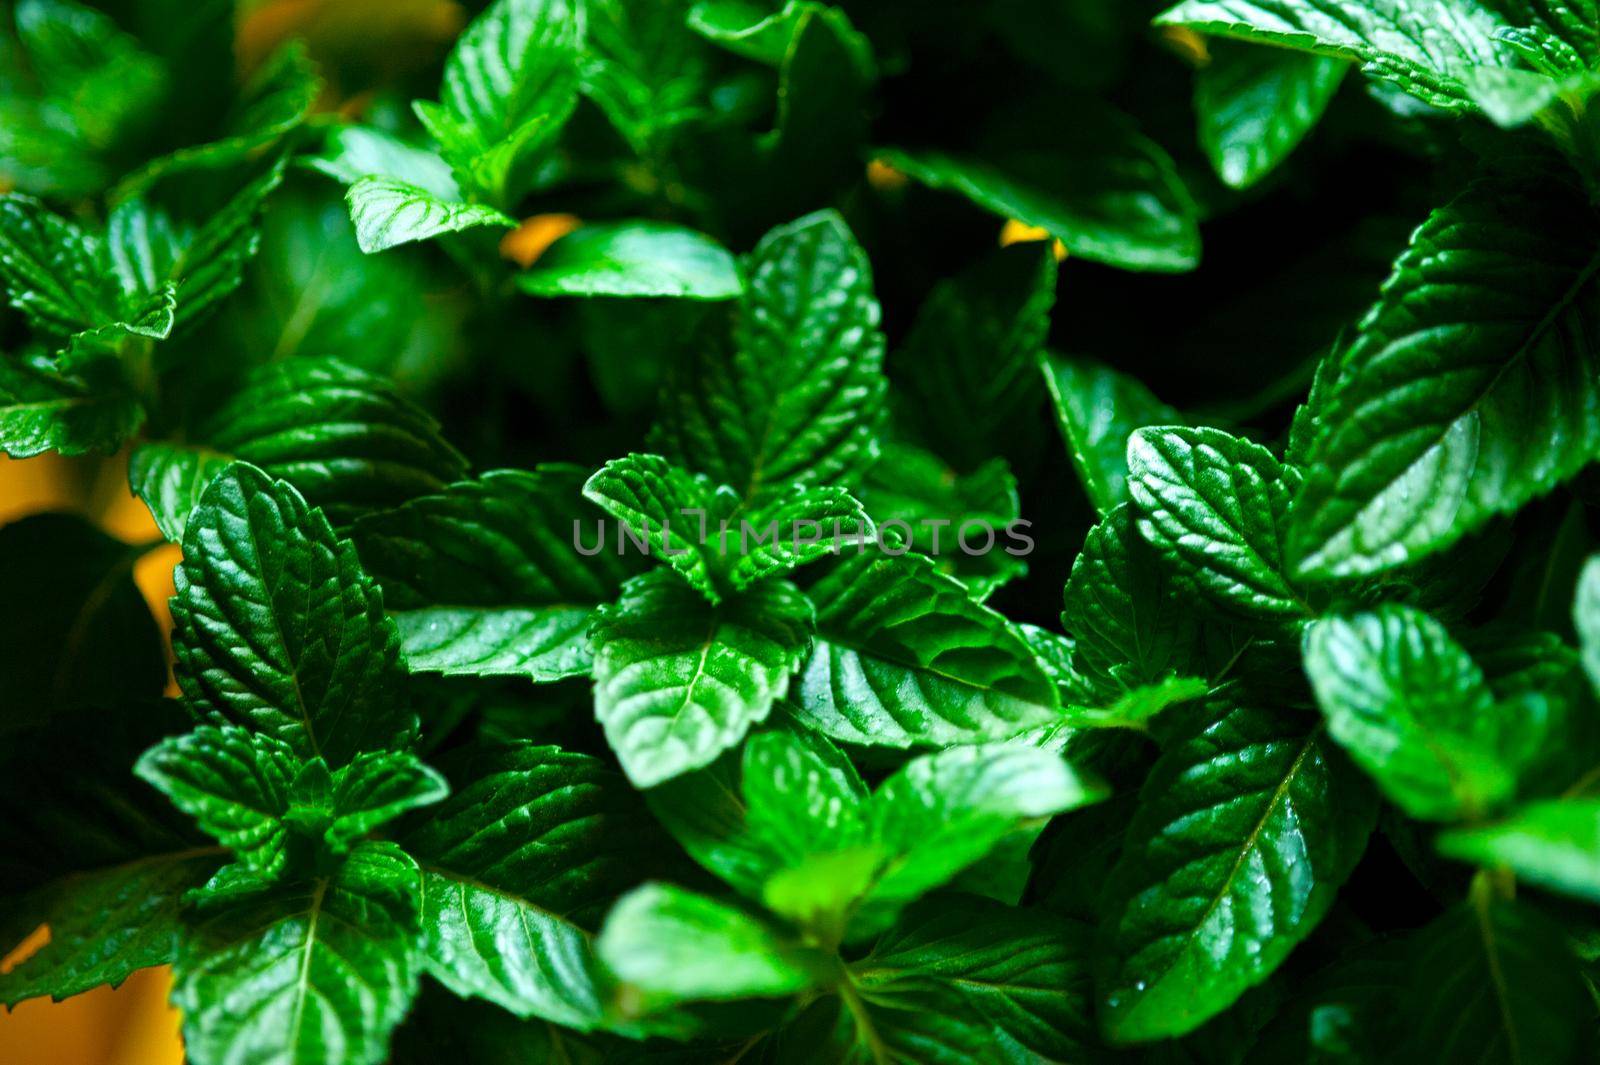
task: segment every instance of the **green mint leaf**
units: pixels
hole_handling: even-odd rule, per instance
[[[1243,618],[1272,622],[1295,621],[1307,613],[1307,605],[1290,580],[1284,560],[1283,537],[1292,494],[1300,482],[1297,470],[1280,464],[1266,449],[1215,429],[1152,427],[1136,431],[1128,441],[1128,488],[1136,504],[1139,531],[1160,553],[1176,559],[1197,587],[1220,607]]]
[[[9,77],[0,98],[0,182],[35,195],[75,198],[97,193],[114,175],[120,150],[149,130],[158,115],[158,106],[169,85],[168,70],[104,13],[64,0],[25,0],[13,6],[20,54],[8,54],[7,61],[21,63],[23,55],[37,82],[19,85]]]
[[[50,211],[40,201],[14,194],[0,197],[0,278],[5,282],[11,306],[23,313],[33,327],[66,336],[93,327],[115,317],[119,309],[116,291],[100,269],[100,240]]]
[[[533,296],[667,297],[706,300],[732,299],[740,294],[744,285],[735,259],[721,244],[694,230],[659,222],[633,221],[586,225],[558,240],[528,269],[516,275],[517,285]]]
[[[1512,797],[1519,773],[1544,733],[1542,703],[1515,700],[1497,703],[1480,669],[1437,621],[1412,608],[1389,606],[1370,614],[1320,620],[1307,632],[1305,651],[1306,670],[1328,723],[1329,732],[1382,787],[1387,796],[1413,817],[1439,821],[1480,816]]]
[[[818,980],[818,960],[745,911],[668,884],[651,883],[637,889],[621,899],[606,920],[596,946],[601,960],[630,989],[657,1006],[687,1001],[786,996],[806,989]]]
[[[413,497],[440,490],[465,472],[464,458],[442,438],[435,419],[398,393],[389,380],[330,358],[298,358],[257,368],[228,400],[193,427],[191,444],[146,444],[137,449],[130,465],[130,482],[168,537],[180,541],[193,509],[216,471],[232,460],[243,460],[293,484],[312,505],[322,508],[334,523],[345,524],[365,513],[397,505]]]
[[[0,1004],[11,1007],[22,1001],[44,995],[62,999],[104,984],[117,985],[138,969],[172,962],[183,930],[183,900],[188,892],[203,883],[217,865],[218,855],[211,847],[162,855],[154,855],[100,871],[76,874],[7,904],[19,915],[49,928],[50,942],[38,953],[0,976]]]
[[[1177,173],[1175,163],[1159,145],[1141,134],[1128,116],[1089,101],[1074,110],[1074,127],[1063,131],[1077,164],[1069,169],[1057,166],[1055,155],[1021,145],[1006,145],[975,155],[926,150],[881,150],[878,157],[922,184],[959,193],[984,210],[1042,228],[1064,245],[1070,255],[1128,270],[1183,272],[1197,266],[1200,246],[1196,210]]]
[[[487,225],[509,227],[516,222],[503,212],[493,207],[442,197],[418,185],[386,176],[369,175],[358,178],[348,189],[347,200],[359,247],[365,253],[372,254],[402,244]]]
[[[1020,826],[1105,799],[1110,790],[1092,778],[1078,773],[1054,754],[1019,744],[982,744],[951,749],[918,757],[883,782],[868,803],[869,839],[887,856],[851,925],[851,936],[867,934],[889,925],[899,910],[974,863]]]
[[[381,593],[362,571],[351,543],[336,538],[324,514],[311,508],[292,487],[240,462],[212,480],[184,533],[184,562],[175,573],[177,593],[173,600],[175,672],[189,702],[196,712],[270,734],[289,744],[302,758],[323,757],[333,766],[343,766],[360,751],[395,747],[413,731],[415,719],[407,707],[398,636],[392,622],[384,616]]]
[[[436,138],[462,185],[496,206],[509,207],[518,198],[528,157],[552,137],[575,108],[578,95],[578,59],[584,36],[584,9],[565,0],[498,0],[466,29],[447,60],[438,104],[418,104],[418,115]]]
[[[1218,40],[1209,43],[1210,61],[1197,75],[1195,97],[1200,142],[1218,175],[1232,188],[1249,188],[1277,168],[1317,125],[1341,83],[1349,64],[1333,57],[1298,54],[1283,49]]]
[[[413,944],[418,923],[419,879],[416,864],[393,844],[369,843],[357,848],[332,874],[301,886],[274,889],[215,907],[186,930],[174,970],[173,1004],[183,1012],[183,1034],[187,1052],[201,1062],[235,1058],[299,1065],[337,1060],[358,1065],[375,1065],[387,1059],[390,1034],[405,1015],[418,988],[418,971]]]
[[[618,537],[632,537],[647,544],[649,554],[657,555],[714,604],[721,600],[720,578],[724,567],[721,559],[726,547],[716,524],[733,505],[705,477],[695,477],[657,455],[634,454],[607,463],[584,484],[583,495],[623,524]]]
[[[1059,718],[1060,700],[1054,684],[1024,639],[1000,613],[974,601],[961,583],[938,572],[930,559],[919,555],[852,554],[847,547],[845,555],[807,590],[816,610],[817,643],[803,670],[796,699],[803,722],[840,741],[897,747],[930,746],[1002,738]]]
[[[1049,249],[1034,244],[1004,249],[936,288],[922,307],[903,345],[894,352],[889,367],[904,384],[922,436],[960,470],[971,470],[997,451],[1017,453],[1015,436],[1038,400],[1039,367],[1056,289],[1057,265]]]
[[[1589,798],[1571,798],[1534,803],[1517,810],[1503,820],[1481,827],[1455,829],[1439,835],[1438,850],[1447,856],[1493,868],[1506,868],[1532,883],[1594,901],[1600,899],[1600,800]]]
[[[491,470],[476,480],[452,484],[438,494],[420,497],[394,510],[361,519],[351,530],[363,561],[385,591],[385,601],[397,625],[408,665],[412,670],[457,675],[521,674],[539,682],[587,674],[592,663],[586,635],[598,607],[615,599],[625,579],[639,570],[638,556],[618,554],[614,528],[597,533],[601,512],[582,499],[583,471],[553,464],[530,471]]]
[[[673,572],[659,570],[630,580],[617,604],[603,613],[593,628],[595,712],[626,773],[637,787],[649,787],[707,764],[742,739],[751,726],[765,719],[786,689],[808,646],[812,610],[798,589],[784,581],[769,581],[712,605]]]
[[[1566,9],[1516,3],[1476,3],[1448,0],[1429,27],[1422,26],[1405,0],[1330,0],[1186,0],[1159,17],[1158,23],[1185,26],[1203,33],[1310,51],[1320,55],[1359,61],[1367,74],[1391,83],[1433,107],[1451,111],[1481,110],[1506,125],[1524,121],[1555,93],[1538,88],[1549,75],[1521,70],[1513,57],[1522,49],[1502,46],[1500,42],[1532,37],[1539,42],[1530,49],[1553,54],[1563,50],[1572,62],[1591,67],[1596,53],[1591,27]],[[1588,52],[1585,59],[1576,54],[1574,43]]]
[[[1136,430],[1146,426],[1179,424],[1183,419],[1135,379],[1110,368],[1077,359],[1052,356],[1047,359],[1044,377],[1052,398],[1058,427],[1088,498],[1103,517],[1127,500],[1128,438]]]
[[[451,173],[448,163],[434,151],[416,145],[388,131],[366,125],[344,125],[329,131],[323,154],[308,159],[311,167],[348,187],[366,177],[380,177],[415,186],[442,200],[463,200],[464,196]]]
[[[754,250],[745,264],[746,290],[739,303],[731,350],[710,345],[665,387],[658,439],[667,458],[753,497],[800,482],[848,486],[877,455],[876,423],[886,385],[881,375],[883,340],[878,328],[880,313],[872,288],[870,264],[839,215],[824,211],[772,231]]]
[[[736,555],[728,571],[728,581],[737,589],[747,588],[771,577],[787,575],[800,567],[837,553],[835,543],[850,543],[874,537],[874,525],[859,501],[842,488],[797,486],[787,494],[772,498],[747,513],[739,512],[739,527],[730,533],[726,549]]]
[[[638,156],[646,158],[674,140],[684,126],[703,117],[707,111],[703,98],[709,65],[705,47],[683,29],[690,10],[689,0],[677,0],[642,6],[619,0],[599,0],[585,4],[587,37],[585,53],[580,64],[581,92],[599,108]]]
[[[0,451],[13,458],[27,458],[52,450],[68,456],[115,452],[137,431],[146,418],[142,405],[121,386],[96,382],[95,386],[76,376],[63,374],[44,360],[0,356]]]
[[[865,37],[854,31],[838,9],[805,0],[790,0],[775,13],[767,6],[742,0],[700,0],[688,13],[687,24],[695,33],[740,56],[778,68],[793,45],[803,14],[833,20],[837,31],[846,43],[859,70],[869,75],[875,66],[870,44]]]
[[[170,962],[177,951],[184,895],[205,881],[225,858],[223,850],[198,835],[164,799],[133,778],[131,768],[141,751],[165,734],[185,727],[185,714],[171,701],[152,700],[129,703],[110,703],[57,714],[49,724],[10,733],[0,755],[0,791],[8,815],[0,823],[0,893],[8,900],[0,924],[0,948],[8,953],[42,924],[49,926],[49,942],[0,976],[0,1001],[8,1005],[40,995],[71,996],[103,983],[118,984],[138,968]]]
[[[331,796],[332,822],[326,832],[326,841],[337,853],[347,851],[370,832],[413,810],[439,802],[449,794],[448,782],[442,776],[409,753],[385,751],[363,752],[333,775]]]
[[[1497,514],[1516,508],[1578,471],[1595,453],[1600,432],[1588,408],[1592,385],[1572,370],[1590,358],[1586,308],[1595,291],[1592,212],[1579,188],[1554,175],[1534,186],[1487,178],[1477,183],[1419,227],[1352,347],[1346,353],[1289,531],[1290,560],[1302,577],[1325,579],[1369,574],[1445,548]],[[1513,287],[1498,282],[1507,275],[1518,279]]]
[[[159,442],[147,442],[136,445],[129,458],[129,485],[134,494],[144,501],[163,536],[175,543],[182,542],[189,518],[211,480],[234,461],[236,457],[190,445]]]
[[[1148,776],[1105,897],[1111,905],[1097,977],[1103,1032],[1116,1043],[1140,1042],[1188,1033],[1233,1004],[1246,990],[1266,979],[1321,920],[1365,849],[1377,810],[1372,791],[1328,741],[1320,724],[1303,716],[1239,705],[1191,738],[1166,749]]]
[[[135,765],[135,773],[162,793],[252,871],[271,879],[283,870],[289,859],[286,849],[287,832],[282,820],[289,810],[291,785],[300,766],[292,748],[282,741],[233,726],[220,727],[203,726],[188,734],[167,740],[147,751]]]
[[[422,966],[456,995],[484,998],[513,1013],[585,1030],[603,1024],[604,1004],[587,927],[614,895],[644,878],[659,861],[642,807],[623,779],[593,757],[526,742],[465,753],[451,770],[457,784],[453,796],[415,822],[402,842],[421,864],[423,879]]]

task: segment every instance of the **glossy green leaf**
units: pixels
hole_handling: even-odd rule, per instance
[[[794,482],[845,485],[877,457],[876,424],[886,384],[880,374],[884,342],[878,330],[880,311],[873,294],[870,265],[840,216],[824,211],[774,230],[764,238],[746,262],[746,290],[739,303],[731,350],[708,344],[688,368],[667,382],[658,439],[669,459],[749,495],[785,490]]]
[[[1509,125],[1527,118],[1537,107],[1528,101],[1547,102],[1555,92],[1541,93],[1537,87],[1569,64],[1583,69],[1599,55],[1591,26],[1579,14],[1541,3],[1447,1],[1435,15],[1423,18],[1406,0],[1368,0],[1359,4],[1340,0],[1186,0],[1159,17],[1159,23],[1185,26],[1200,32],[1310,51],[1322,55],[1359,61],[1367,74],[1388,81],[1433,107],[1456,111],[1480,109]],[[1520,67],[1514,56],[1541,53],[1547,73],[1536,74]],[[1519,38],[1519,47],[1507,47],[1501,43]]]
[[[1591,686],[1600,692],[1600,559],[1591,558],[1580,573],[1573,609],[1573,620],[1579,637],[1583,667],[1589,678]]]
[[[419,104],[416,110],[464,183],[496,205],[509,206],[517,198],[519,171],[528,156],[571,114],[578,97],[578,57],[584,34],[583,8],[566,0],[498,0],[466,29],[447,60],[438,104]]]
[[[277,889],[212,910],[186,929],[174,969],[173,1004],[183,1012],[183,1035],[188,1054],[201,1061],[272,1061],[293,1065],[337,1061],[361,1065],[376,1065],[387,1058],[390,1034],[403,1017],[417,991],[418,972],[413,945],[418,919],[419,879],[416,864],[393,844],[373,843],[356,849],[334,873],[297,887]]]
[[[888,994],[930,985],[993,1025],[1026,1049],[1049,1060],[1090,1060],[1101,1053],[1092,1017],[1093,989],[1089,963],[1090,929],[1040,911],[1018,909],[975,897],[954,895],[931,899],[907,911],[864,960],[852,966],[852,976],[865,993]]]
[[[884,534],[898,534],[908,541],[912,549],[933,558],[938,569],[961,579],[980,601],[994,588],[1027,571],[1025,557],[1035,545],[1021,514],[1016,481],[1003,459],[992,459],[966,474],[959,474],[932,452],[897,440],[883,440],[880,459],[870,468],[857,494]]]
[[[621,523],[618,542],[643,542],[645,552],[659,557],[713,603],[721,601],[722,539],[711,532],[715,522],[733,502],[719,500],[717,490],[707,479],[690,474],[657,455],[633,454],[607,463],[584,484],[583,495]]]
[[[657,862],[650,849],[657,837],[647,832],[643,809],[624,780],[593,757],[525,743],[475,750],[452,765],[456,794],[418,821],[402,842],[423,868],[422,965],[456,995],[484,998],[516,1014],[586,1030],[601,1024],[605,1010],[587,928],[614,895],[642,879]]]
[[[537,296],[668,297],[709,300],[729,299],[738,296],[744,287],[736,261],[726,249],[707,236],[683,227],[649,221],[633,221],[583,226],[552,244],[530,268],[517,275],[517,285],[525,292]]]
[[[603,613],[593,629],[595,712],[626,773],[637,787],[649,787],[711,762],[718,754],[741,741],[751,726],[765,719],[784,692],[809,643],[811,607],[793,586],[780,580],[754,586],[714,606],[671,571],[655,571],[629,581],[618,603]]]
[[[398,627],[408,665],[412,670],[464,675],[514,674],[542,681],[587,674],[592,662],[586,635],[596,609],[615,598],[625,578],[637,572],[639,557],[618,552],[614,530],[599,528],[600,512],[582,499],[583,472],[574,467],[543,466],[531,471],[497,470],[360,521],[351,530],[365,564],[384,589],[386,603]]]
[[[1194,669],[1200,633],[1199,623],[1185,604],[1188,583],[1176,579],[1138,532],[1130,503],[1114,509],[1090,531],[1071,571],[1064,592],[1063,628],[1076,640],[1072,658],[1103,694],[1127,684],[1148,684]]]
[[[190,445],[146,441],[135,447],[129,459],[129,485],[134,494],[144,501],[161,532],[169,541],[182,543],[188,520],[202,494],[213,478],[236,459],[232,456]]]
[[[0,450],[12,458],[28,458],[51,450],[70,456],[114,452],[134,435],[146,418],[142,405],[118,384],[89,384],[80,378],[63,374],[39,360],[0,357]]]
[[[331,798],[332,821],[326,832],[327,843],[337,852],[344,852],[369,833],[409,812],[441,801],[450,793],[446,780],[411,754],[402,752],[375,751],[362,753],[334,774]]]
[[[1444,855],[1488,867],[1510,869],[1518,876],[1538,885],[1593,900],[1600,900],[1600,800],[1589,798],[1571,798],[1534,803],[1516,810],[1508,818],[1482,827],[1454,829],[1439,835],[1438,847]]]
[[[1290,580],[1284,560],[1283,539],[1292,494],[1300,482],[1297,470],[1280,464],[1266,449],[1218,430],[1153,427],[1135,431],[1128,442],[1128,488],[1137,506],[1139,532],[1161,553],[1178,560],[1198,588],[1224,609],[1248,619],[1291,622],[1307,613],[1307,605]]]
[[[1600,408],[1589,368],[1595,361],[1595,221],[1584,194],[1557,174],[1535,185],[1486,179],[1474,185],[1420,227],[1346,354],[1289,531],[1289,558],[1302,576],[1322,579],[1368,574],[1443,549],[1493,516],[1517,508],[1587,465],[1600,445]]]
[[[1590,1007],[1590,999],[1558,927],[1524,904],[1479,898],[1447,912],[1423,930],[1411,945],[1406,983],[1400,1001],[1405,1004],[1408,1020],[1393,1053],[1402,1058],[1425,1055],[1444,1060],[1467,1060],[1504,1065],[1528,1062],[1578,1062],[1584,1057],[1581,1019]],[[1482,1003],[1482,1009],[1462,1009],[1466,1002]]]
[[[736,588],[747,588],[769,578],[786,575],[805,565],[835,555],[873,537],[876,530],[861,504],[842,488],[798,485],[787,494],[772,497],[748,513],[741,511],[736,541],[731,533],[723,549],[735,556],[728,570],[728,580]]]
[[[331,358],[298,358],[261,367],[246,379],[233,397],[202,420],[191,433],[194,442],[181,462],[162,461],[159,451],[140,472],[151,493],[139,491],[167,529],[181,529],[196,499],[194,487],[226,457],[248,462],[294,485],[312,505],[322,508],[333,522],[345,523],[364,513],[397,505],[417,496],[439,491],[465,472],[465,460],[442,436],[435,418],[400,394],[388,380]],[[170,462],[178,468],[176,486],[169,487],[174,473],[161,469]]]
[[[1054,685],[1028,645],[1003,616],[973,600],[961,583],[937,572],[931,560],[921,555],[847,554],[807,590],[816,608],[817,644],[803,670],[797,700],[804,722],[844,742],[900,747],[941,745],[1005,737],[1058,718],[1061,704]]]
[[[347,198],[358,244],[363,252],[370,254],[399,245],[482,226],[512,227],[516,222],[500,210],[484,205],[443,198],[424,188],[396,178],[370,175],[359,178],[348,189]]]
[[[647,884],[624,897],[608,917],[597,944],[598,953],[617,978],[641,994],[660,1002],[727,999],[788,995],[805,989],[818,980],[814,962],[802,949],[783,940],[776,931],[741,910],[705,896],[664,884]]]
[[[311,509],[292,487],[240,462],[211,481],[184,535],[184,562],[175,573],[177,593],[173,600],[175,672],[191,705],[201,713],[278,737],[306,758],[320,756],[339,767],[361,750],[384,749],[400,743],[414,729],[414,718],[407,706],[398,635],[383,610],[381,593],[362,571],[350,542],[337,539],[322,512]]]
[[[270,876],[280,872],[289,858],[285,851],[287,831],[282,819],[290,807],[290,786],[300,765],[291,747],[282,741],[233,726],[221,727],[204,726],[188,734],[170,739],[147,751],[135,766],[135,773],[162,793],[179,809],[195,819],[200,828],[228,849],[251,870]]]
[[[1098,976],[1102,1030],[1116,1043],[1141,1042],[1190,1032],[1234,1003],[1250,987],[1266,979],[1322,919],[1363,852],[1377,812],[1373,792],[1328,741],[1320,724],[1303,715],[1242,706],[1231,709],[1191,738],[1167,749],[1149,774],[1105,898],[1111,904]]]
[[[1233,188],[1247,188],[1257,183],[1285,160],[1318,123],[1342,81],[1349,64],[1326,56],[1297,54],[1280,48],[1245,45],[1223,40],[1210,43],[1210,62],[1197,74],[1195,100],[1200,142],[1217,173]]]
[[[1518,772],[1543,737],[1545,707],[1541,701],[1513,700],[1497,704],[1479,668],[1436,620],[1412,608],[1387,606],[1374,613],[1320,620],[1308,631],[1305,647],[1306,670],[1328,723],[1329,733],[1376,779],[1388,797],[1414,817],[1437,820],[1480,816],[1510,798],[1516,789]]]
[[[292,42],[281,49],[253,74],[223,125],[220,136],[215,140],[182,148],[155,159],[118,183],[118,196],[136,195],[171,175],[198,169],[216,169],[236,165],[264,151],[300,126],[310,114],[322,88],[306,50],[299,42]]]
[[[853,934],[860,934],[884,927],[900,909],[977,861],[1017,827],[1104,799],[1109,788],[1091,777],[1077,773],[1056,755],[1024,744],[983,744],[953,748],[916,758],[886,780],[873,795],[866,812],[871,840],[887,857],[854,919]]]

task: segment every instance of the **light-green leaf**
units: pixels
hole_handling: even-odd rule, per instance
[[[1544,887],[1600,902],[1600,798],[1570,798],[1534,803],[1514,811],[1508,818],[1486,826],[1451,830],[1440,835],[1437,848],[1447,856],[1493,868],[1507,868],[1521,878]]]
[[[114,452],[133,436],[145,419],[144,407],[121,386],[91,385],[81,379],[63,374],[41,360],[0,357],[0,451],[13,458],[27,458],[52,450],[69,456]]]
[[[743,284],[738,265],[729,251],[709,237],[685,227],[652,221],[631,221],[615,223],[585,225],[555,242],[530,267],[516,276],[518,287],[534,296],[662,297],[713,300],[731,299],[741,294]]]
[[[649,787],[707,764],[742,739],[751,726],[765,719],[784,692],[808,645],[812,609],[796,588],[784,581],[769,581],[712,605],[674,573],[658,569],[628,582],[618,603],[603,614],[593,629],[595,712],[626,773],[637,787]]]
[[[381,593],[362,571],[351,543],[336,538],[326,518],[288,485],[240,462],[212,480],[185,532],[183,564],[175,571],[176,595],[173,600],[175,672],[189,702],[198,712],[276,736],[305,758],[321,756],[336,768],[362,751],[391,748],[404,742],[416,725],[407,703],[397,632],[383,613]]]
[[[1510,798],[1516,790],[1518,772],[1538,747],[1546,731],[1544,701],[1532,697],[1496,703],[1480,669],[1436,620],[1413,608],[1389,605],[1373,613],[1318,621],[1307,631],[1304,666],[1333,736],[1380,785],[1388,797],[1413,817],[1441,820],[1481,816]]]
[[[417,929],[419,879],[416,864],[392,843],[370,843],[356,849],[334,873],[297,887],[277,889],[212,910],[187,928],[174,969],[173,1004],[183,1011],[183,1036],[188,1054],[198,1061],[242,1061],[308,1065],[337,1061],[352,1065],[375,1065],[387,1059],[390,1033],[404,1017],[418,988],[418,972],[413,944]]]
[[[1188,1033],[1231,1005],[1244,991],[1266,979],[1322,918],[1363,853],[1377,813],[1374,793],[1326,738],[1321,724],[1303,715],[1243,706],[1232,709],[1190,739],[1168,748],[1150,772],[1105,896],[1113,908],[1107,918],[1104,955],[1097,972],[1103,1030],[1115,1043],[1140,1042]]]
[[[625,896],[609,914],[596,946],[600,956],[617,978],[656,1003],[783,996],[804,990],[818,981],[819,960],[754,917],[728,904],[669,885],[652,882]]]
[[[608,462],[584,484],[583,495],[622,523],[618,536],[644,542],[647,552],[658,556],[713,603],[721,601],[721,538],[711,531],[714,523],[735,501],[722,497],[706,477],[696,477],[653,454],[633,454]]]
[[[402,244],[487,225],[506,227],[515,226],[515,221],[503,212],[490,206],[443,198],[417,185],[391,177],[368,175],[358,179],[348,188],[347,197],[359,247],[363,252],[371,254]]]
[[[1591,557],[1580,573],[1573,609],[1573,620],[1579,639],[1583,667],[1593,688],[1600,692],[1600,557]]]

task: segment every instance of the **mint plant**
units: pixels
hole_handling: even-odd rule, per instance
[[[1600,554],[1591,466],[1600,455],[1599,146],[1600,34],[1590,7],[1519,0],[820,2],[493,0],[420,59],[299,12],[235,21],[231,6],[21,0],[0,10],[0,451],[19,461],[52,452],[127,486],[151,515],[149,538],[129,544],[74,514],[36,514],[0,527],[0,1004],[74,995],[165,965],[195,1065],[476,1061],[985,1063],[1590,1062],[1600,1050]],[[168,611],[153,613],[131,575],[162,544],[179,548]],[[369,29],[401,30],[406,11],[373,8]]]

